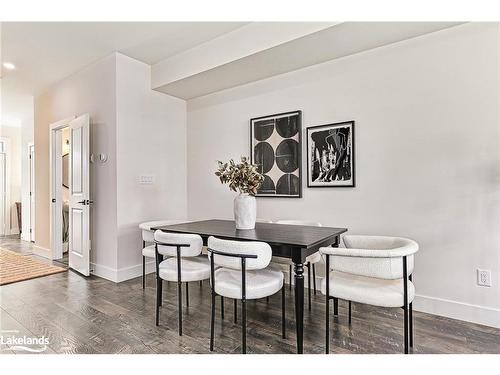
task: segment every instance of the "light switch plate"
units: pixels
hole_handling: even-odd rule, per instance
[[[139,183],[145,185],[149,185],[154,184],[155,176],[153,175],[141,175],[139,179]]]

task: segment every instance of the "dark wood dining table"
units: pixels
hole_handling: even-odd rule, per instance
[[[177,233],[189,233],[201,235],[206,246],[208,237],[213,236],[224,239],[248,241],[259,241],[268,243],[272,247],[273,256],[288,258],[294,263],[295,298],[295,308],[297,352],[303,354],[303,331],[304,309],[304,265],[306,257],[318,251],[319,247],[338,246],[341,234],[348,230],[344,228],[320,227],[266,223],[257,223],[254,230],[237,230],[234,221],[213,219],[158,227],[151,229]]]

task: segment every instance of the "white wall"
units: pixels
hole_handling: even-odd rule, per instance
[[[117,54],[116,100],[117,116],[117,214],[118,240],[118,267],[120,280],[139,275],[141,271],[142,258],[141,256],[142,240],[138,226],[141,222],[159,219],[185,219],[187,214],[186,186],[186,101],[151,90],[150,79],[151,75],[150,66],[121,54]],[[141,175],[154,176],[154,183],[150,185],[140,185],[139,180]],[[149,271],[153,271],[153,263],[150,259]]]
[[[500,95],[499,24],[468,24],[337,60],[197,99],[188,102],[188,214],[190,218],[231,218],[233,194],[214,177],[216,161],[249,154],[249,118],[299,109],[303,111],[303,127],[348,120],[356,120],[356,188],[307,188],[304,180],[303,199],[258,199],[258,217],[266,219],[311,219],[330,226],[348,227],[349,233],[380,234],[409,237],[419,241],[420,251],[416,258],[415,280],[418,296],[415,308],[462,319],[500,326],[500,139],[499,113]],[[476,267],[492,270],[493,288],[476,287]],[[305,168],[305,141],[303,151]]]
[[[166,218],[185,218],[187,214],[186,189],[186,102],[151,90],[150,83],[150,66],[120,54],[114,54],[65,79],[36,99],[35,111],[36,187],[37,210],[36,243],[40,246],[49,248],[49,182],[48,145],[49,124],[74,115],[89,113],[91,120],[91,152],[97,156],[100,152],[109,155],[105,164],[97,161],[91,164],[91,195],[94,202],[92,209],[92,259],[94,274],[115,281],[120,281],[141,275],[142,269],[140,222]],[[155,175],[155,182],[151,185],[139,185],[139,175]],[[153,270],[152,263],[149,270]]]
[[[12,126],[6,126],[5,124],[1,124],[0,136],[8,141],[8,149],[6,161],[7,182],[9,185],[6,190],[9,195],[9,205],[6,209],[6,222],[5,224],[6,234],[18,234],[19,230],[16,203],[21,201],[21,129],[20,125]]]
[[[91,209],[92,220],[91,231],[92,241],[91,260],[99,270],[116,270],[117,262],[116,173],[116,102],[115,98],[116,88],[116,55],[111,55],[62,80],[35,99],[35,126],[36,212],[36,245],[46,249],[50,249],[50,225],[49,221],[50,209],[49,170],[49,126],[53,123],[75,115],[89,113],[91,120],[91,153],[105,153],[110,156],[106,163],[91,163],[91,196],[95,203]]]

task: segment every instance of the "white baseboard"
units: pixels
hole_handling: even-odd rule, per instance
[[[117,273],[117,282],[125,281],[137,277],[142,276],[142,262],[141,264],[123,268],[119,269]],[[155,261],[153,260],[148,261],[149,258],[146,258],[145,270],[147,274],[155,272]]]
[[[33,254],[46,258],[52,260],[52,253],[51,249],[44,248],[40,246],[34,245],[32,250]]]
[[[117,270],[113,268],[106,266],[94,263],[90,263],[91,272],[89,272],[93,275],[109,280],[114,282],[118,282],[117,279]]]
[[[414,310],[451,318],[479,324],[500,328],[500,309],[454,301],[440,298],[421,295],[417,294],[414,301]]]
[[[114,282],[117,283],[141,276],[142,276],[142,263],[137,265],[116,269],[107,266],[91,263],[92,274],[96,276],[101,277]],[[155,272],[155,262],[152,260],[146,262],[146,274]]]

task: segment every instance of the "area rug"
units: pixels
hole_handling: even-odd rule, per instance
[[[42,262],[34,259],[28,255],[22,255],[9,250],[0,248],[0,285],[4,285],[21,281],[40,277],[67,271],[67,269]]]

